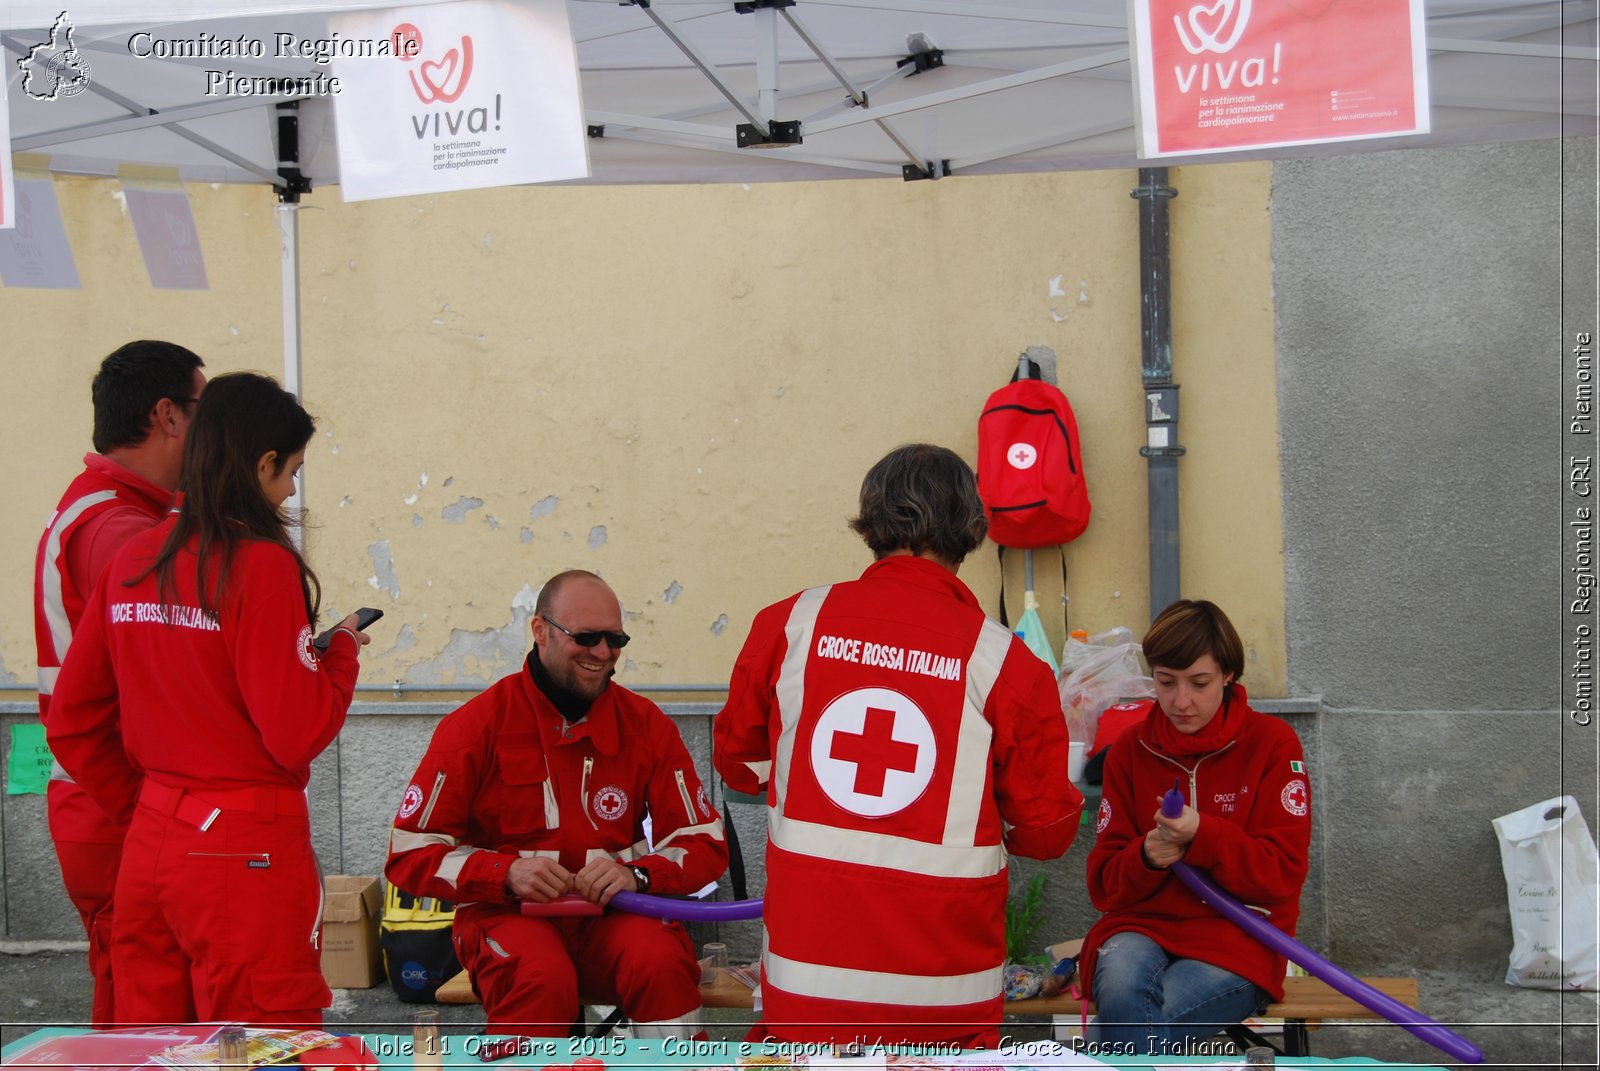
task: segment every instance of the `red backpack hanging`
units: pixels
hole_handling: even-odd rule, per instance
[[[1091,508],[1085,481],[1076,419],[1066,397],[1056,386],[1042,381],[1038,364],[1027,359],[1028,378],[1021,378],[1021,366],[1011,383],[991,394],[979,419],[977,476],[980,495],[990,513],[989,538],[1002,547],[1035,548],[1059,545],[1077,538],[1089,523]]]

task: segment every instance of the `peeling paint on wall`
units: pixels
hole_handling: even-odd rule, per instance
[[[0,660],[0,686],[14,686],[20,683],[14,674],[6,670],[4,666],[3,660]]]
[[[491,531],[496,530],[500,527],[500,522],[492,515],[486,515],[485,519]]]
[[[607,538],[607,531],[605,525],[597,525],[590,529],[587,541],[589,549],[596,550],[603,546],[606,542]]]
[[[421,528],[424,522],[422,516],[416,513],[413,513],[411,523],[414,528]]]
[[[1067,296],[1061,285],[1064,275],[1056,275],[1048,280],[1048,296],[1053,298]]]
[[[432,659],[408,668],[403,678],[406,683],[425,685],[466,684],[487,684],[513,671],[520,665],[531,646],[529,627],[536,601],[536,595],[526,583],[511,601],[509,622],[505,625],[476,631],[452,629],[449,640],[442,651]]]
[[[683,589],[680,583],[674,580],[663,593],[662,597],[664,602],[669,604],[675,601],[681,594]]]
[[[344,495],[338,504],[341,509],[348,506],[354,501],[350,495]]]
[[[441,511],[442,518],[448,523],[462,524],[468,512],[482,507],[484,503],[483,499],[461,496],[454,504],[444,507]]]
[[[533,533],[529,527],[524,526],[520,530],[519,537],[519,541],[524,544],[530,543],[533,539]]]
[[[552,495],[541,499],[530,508],[529,519],[535,521],[553,513],[559,504],[559,499]]]
[[[387,650],[382,652],[383,656],[393,655],[414,648],[418,642],[414,631],[410,623],[405,623],[400,629],[396,636],[394,644]]]
[[[442,487],[448,488],[452,486],[454,482],[454,477],[452,476],[446,478],[443,483]]]
[[[368,552],[373,564],[374,574],[368,578],[369,585],[375,589],[387,591],[391,597],[398,598],[400,591],[390,545],[387,540],[381,540],[369,546]]]
[[[725,613],[719,615],[710,628],[711,633],[715,636],[719,636],[725,631],[729,623],[729,618]]]

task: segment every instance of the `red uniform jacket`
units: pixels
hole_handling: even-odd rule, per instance
[[[519,855],[552,857],[574,873],[598,853],[640,866],[650,873],[651,893],[687,894],[716,879],[728,866],[721,820],[712,808],[675,725],[655,704],[612,682],[578,723],[566,723],[524,670],[504,678],[442,720],[402,800],[392,831],[386,874],[391,883],[412,894],[459,902],[506,902],[506,870]],[[644,819],[651,818],[654,851],[645,843]]]
[[[1098,947],[1115,932],[1134,931],[1148,936],[1174,956],[1207,962],[1242,976],[1281,1001],[1286,961],[1201,902],[1170,870],[1147,867],[1142,856],[1143,837],[1153,826],[1160,799],[1181,778],[1186,801],[1200,813],[1200,823],[1183,861],[1208,873],[1219,886],[1246,905],[1265,910],[1271,924],[1292,937],[1298,920],[1300,892],[1307,874],[1311,828],[1309,780],[1299,739],[1286,722],[1250,709],[1244,687],[1234,683],[1229,704],[1244,716],[1233,739],[1214,753],[1180,760],[1161,753],[1152,743],[1151,727],[1167,716],[1150,700],[1144,721],[1114,741],[1106,759],[1097,841],[1088,857],[1088,884],[1092,902],[1104,913],[1088,934],[1079,965],[1084,995],[1089,998]]]
[[[174,788],[227,790],[264,786],[305,789],[312,760],[330,744],[343,724],[359,668],[354,639],[339,632],[319,661],[313,654],[298,565],[288,549],[252,539],[239,545],[217,615],[202,611],[195,587],[195,560],[190,551],[181,552],[175,563],[176,594],[170,604],[158,591],[154,574],[129,587],[123,581],[141,573],[162,546],[174,519],[133,539],[113,560],[91,598],[61,674],[46,733],[57,759],[112,817],[130,820],[142,775]]]
[[[1047,666],[1004,627],[987,619],[970,591],[948,569],[930,560],[900,554],[876,562],[856,581],[805,591],[759,613],[734,670],[728,702],[715,721],[715,766],[732,789],[767,795],[769,807],[762,1018],[775,1035],[800,1041],[861,1034],[860,1025],[878,1023],[886,1041],[989,1040],[1000,1018],[1008,851],[1044,860],[1063,854],[1076,834],[1083,799],[1067,778],[1068,737],[1055,682]]]
[[[40,540],[36,560],[34,602],[40,720],[48,724],[51,699],[60,668],[99,575],[118,544],[159,523],[171,509],[173,494],[97,453],[84,456],[85,468],[66,489]],[[83,791],[59,791],[51,797],[52,827],[63,839],[91,843],[121,844],[126,828],[111,821]],[[52,779],[71,781],[58,764]]]

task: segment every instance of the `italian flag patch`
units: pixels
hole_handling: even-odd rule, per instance
[[[1303,762],[1291,760],[1290,765],[1291,772],[1298,773],[1305,773],[1305,766]]]

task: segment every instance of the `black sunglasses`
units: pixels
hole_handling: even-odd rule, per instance
[[[546,615],[539,615],[549,624],[568,636],[577,645],[585,649],[596,647],[603,639],[611,649],[621,649],[630,642],[631,637],[623,632],[597,631],[573,632],[553,620]]]

